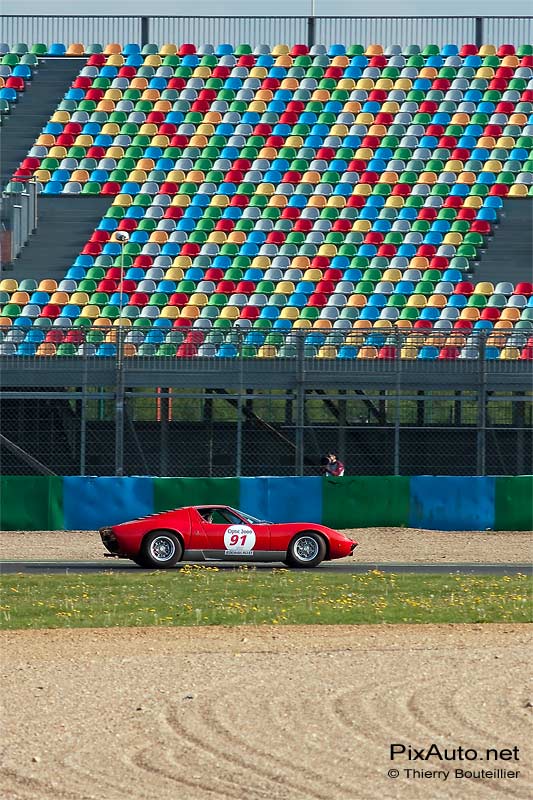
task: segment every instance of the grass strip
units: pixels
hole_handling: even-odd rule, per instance
[[[93,575],[41,576],[11,575],[0,577],[0,628],[13,629],[84,627],[267,624],[310,624],[528,622],[532,620],[532,577],[524,575],[502,576],[392,574],[374,571],[363,574],[306,573],[282,569],[264,572],[247,567],[229,571],[213,567],[186,565],[169,572],[109,573]]]

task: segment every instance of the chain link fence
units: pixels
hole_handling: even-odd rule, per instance
[[[321,457],[328,451],[336,451],[350,474],[482,474],[524,474],[533,472],[533,361],[522,357],[528,354],[528,338],[518,344],[516,330],[498,329],[510,359],[492,358],[491,332],[472,332],[477,342],[450,358],[405,359],[406,340],[414,331],[393,332],[371,358],[315,357],[306,351],[309,330],[290,332],[292,357],[247,358],[246,330],[230,334],[237,357],[176,357],[152,357],[124,356],[123,341],[118,339],[113,357],[0,357],[0,467],[5,474],[34,474],[41,473],[103,475],[222,476],[320,474]],[[418,353],[435,335],[435,331],[416,330]],[[357,330],[359,354],[377,332]]]

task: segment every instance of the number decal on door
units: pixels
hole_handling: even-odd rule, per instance
[[[225,555],[252,555],[256,541],[256,537],[255,533],[251,527],[244,525],[231,525],[225,532],[224,537]]]

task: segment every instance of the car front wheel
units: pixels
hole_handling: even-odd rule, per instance
[[[174,533],[167,531],[155,531],[146,536],[143,542],[139,556],[136,560],[141,566],[149,568],[164,569],[171,568],[182,559],[183,549],[180,540]]]
[[[303,532],[296,535],[291,542],[288,549],[286,563],[290,566],[294,567],[307,568],[314,567],[322,562],[326,554],[326,544],[323,538],[319,535],[313,532]]]

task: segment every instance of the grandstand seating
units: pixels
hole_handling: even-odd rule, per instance
[[[35,54],[26,52],[18,52],[17,47],[9,48],[5,45],[0,45],[0,126],[4,117],[10,113],[12,108],[18,101],[20,94],[25,91],[27,83],[32,81],[33,72],[38,65],[38,58]]]
[[[118,326],[125,330],[125,355],[251,357],[295,357],[302,335],[304,355],[325,358],[477,359],[482,333],[485,358],[533,360],[533,283],[501,281],[497,284],[475,281],[475,264],[489,240],[506,197],[533,198],[533,47],[452,46],[419,48],[343,47],[218,47],[117,45],[61,48],[52,44],[47,53],[89,57],[7,189],[17,192],[31,176],[39,181],[44,195],[109,195],[111,206],[61,283],[1,280],[0,354],[115,356]],[[116,231],[128,231],[130,241],[123,247],[115,240]],[[46,54],[38,44],[17,58]]]

